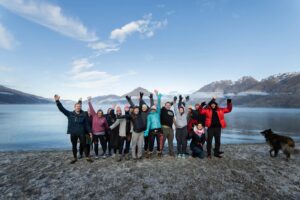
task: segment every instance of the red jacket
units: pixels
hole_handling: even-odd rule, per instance
[[[232,103],[227,103],[227,107],[226,108],[222,108],[218,107],[216,109],[219,119],[220,123],[222,128],[226,128],[226,122],[224,116],[225,113],[228,113],[232,111]],[[211,126],[212,120],[212,112],[213,112],[211,107],[209,106],[206,108],[202,108],[200,105],[199,112],[201,114],[206,115],[205,126],[209,128]]]

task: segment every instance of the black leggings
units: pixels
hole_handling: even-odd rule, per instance
[[[124,154],[128,154],[130,149],[130,145],[131,139],[130,139],[126,137],[120,137],[119,142],[119,154],[122,155],[123,153],[123,147],[125,142],[125,145]]]
[[[83,156],[84,148],[80,143],[79,151],[81,156]],[[86,144],[86,147],[88,155],[90,155],[90,144]]]
[[[145,151],[149,150],[149,137],[148,136],[144,136],[144,149]]]
[[[104,135],[93,135],[94,148],[95,154],[97,157],[98,155],[98,147],[99,139],[101,144],[101,145],[103,152],[104,155],[106,152],[107,147],[106,136]]]
[[[89,156],[86,146],[86,136],[83,134],[80,135],[70,134],[70,139],[72,144],[72,148],[73,156],[76,160],[77,158],[77,145],[79,139],[80,142],[80,144],[83,148],[84,153],[85,151],[85,156],[87,157]]]

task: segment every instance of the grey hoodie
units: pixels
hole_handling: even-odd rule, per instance
[[[179,113],[178,104],[176,103],[173,104],[175,116],[176,118],[175,122],[176,128],[183,128],[187,126],[188,120],[187,122],[188,114],[188,109],[186,109],[182,104],[182,106],[184,109],[184,113],[182,114]]]

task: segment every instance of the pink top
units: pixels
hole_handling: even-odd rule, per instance
[[[200,136],[205,133],[205,129],[204,128],[200,129],[198,129],[195,125],[194,130],[194,132],[198,135]]]
[[[103,115],[100,119],[97,115],[97,114],[94,109],[91,103],[89,101],[89,106],[90,112],[92,116],[92,130],[93,134],[98,135],[103,134],[109,127],[106,119]]]

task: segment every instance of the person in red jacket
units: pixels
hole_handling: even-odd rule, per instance
[[[231,99],[227,99],[227,107],[225,108],[220,108],[217,103],[215,99],[214,97],[205,108],[203,107],[207,104],[204,101],[199,108],[199,114],[202,114],[206,116],[205,125],[208,128],[207,133],[208,131],[207,144],[207,157],[211,159],[211,152],[212,140],[214,137],[215,141],[214,156],[220,158],[222,158],[220,148],[221,142],[220,143],[221,137],[221,130],[222,128],[226,128],[226,122],[224,116],[225,113],[228,113],[232,111],[232,104]]]

